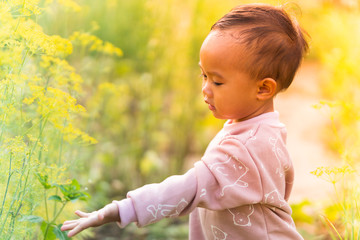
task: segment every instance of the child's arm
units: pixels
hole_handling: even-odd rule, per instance
[[[249,153],[243,144],[236,139],[223,139],[221,145],[216,146],[209,150],[204,156],[202,161],[197,162],[193,168],[183,175],[178,175],[172,176],[157,184],[149,184],[135,190],[129,192],[126,199],[119,201],[114,201],[114,218],[107,218],[99,213],[105,211],[107,207],[96,212],[84,215],[78,214],[81,218],[74,221],[65,222],[62,230],[73,230],[68,234],[72,236],[89,227],[98,226],[111,221],[115,221],[119,223],[120,227],[124,227],[131,222],[136,222],[139,227],[145,226],[158,221],[166,217],[175,217],[188,214],[196,207],[202,207],[214,210],[224,210],[259,202],[264,198],[263,194],[259,172]],[[104,221],[105,217],[108,221]]]
[[[61,229],[63,231],[71,230],[70,231],[67,236],[71,237],[90,227],[96,227],[111,222],[117,222],[120,227],[124,227],[132,222],[137,222],[140,227],[154,222],[166,217],[179,216],[187,205],[183,203],[190,203],[196,193],[196,177],[194,174],[194,168],[181,176],[173,176],[168,178],[160,184],[150,184],[133,191],[138,195],[141,191],[140,198],[136,200],[134,205],[130,196],[127,198],[120,201],[114,201],[110,204],[99,210],[91,213],[86,213],[79,211],[74,212],[80,217],[78,220],[65,221]],[[160,200],[167,201],[163,205]],[[174,193],[174,189],[179,190],[174,194],[170,193]],[[138,212],[135,207],[139,205]],[[186,202],[184,198],[188,199]],[[173,204],[171,200],[175,201]]]
[[[78,210],[74,213],[80,217],[78,220],[65,221],[61,229],[63,231],[71,230],[68,234],[69,237],[71,237],[86,229],[90,227],[95,227],[111,222],[119,221],[120,219],[119,215],[118,206],[114,203],[112,203],[107,205],[103,208],[97,211],[95,211],[90,213],[86,213]]]

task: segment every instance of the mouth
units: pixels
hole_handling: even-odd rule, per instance
[[[214,111],[215,109],[215,107],[206,100],[205,99],[205,103],[208,104],[209,110]]]

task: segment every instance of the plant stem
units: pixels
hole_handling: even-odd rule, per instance
[[[2,216],[3,210],[7,195],[9,185],[12,174],[11,172],[12,164],[12,154],[10,154],[10,157],[9,170],[7,183],[4,196],[2,205],[0,213],[0,217]]]
[[[62,206],[52,221],[51,224],[55,223],[55,222],[63,210],[66,205],[68,201],[64,202]]]
[[[30,172],[30,169],[28,169],[26,176],[25,183],[22,191],[20,191],[19,196],[20,200],[21,199],[19,203],[19,206],[16,212],[17,212],[16,216],[17,216],[22,206],[22,203],[26,194],[26,187],[27,185]],[[24,169],[20,179],[20,181],[23,176],[25,172],[25,169],[23,165],[23,169]],[[25,165],[25,161],[24,159],[24,163]],[[12,230],[11,235],[13,232]],[[21,195],[22,193],[22,197]],[[15,222],[14,223],[15,225]]]
[[[45,208],[46,214],[47,222],[49,222],[49,216],[48,212],[47,197],[46,190],[44,187],[44,194]]]
[[[8,105],[11,105],[11,102],[13,98],[14,92],[14,87],[15,89],[13,82],[11,82],[12,85],[10,87],[10,83],[7,84],[4,90],[4,96],[6,96],[6,100],[8,101],[4,102],[4,103]],[[4,131],[4,127],[6,120],[6,119],[8,116],[7,112],[5,111],[3,115],[3,118],[1,122],[1,126],[0,143],[1,143]],[[11,93],[9,93],[10,91],[9,89],[11,88],[12,86]]]
[[[60,147],[59,152],[57,165],[60,166],[61,162],[62,153],[63,145],[63,133],[61,133],[60,136]],[[55,216],[57,209],[57,203],[55,200],[54,205],[54,216]],[[56,188],[56,196],[58,193],[58,188]]]
[[[22,62],[19,69],[18,74],[20,74],[21,73],[26,60],[27,56],[29,52],[29,49],[27,49],[24,56],[22,60]]]
[[[1,218],[3,212],[4,206],[7,196],[8,189],[10,181],[12,174],[11,169],[12,171],[12,154],[10,154],[10,157],[9,170],[7,183],[4,196],[2,205],[0,215]],[[6,221],[9,214],[9,211],[8,213],[4,220],[0,231],[0,236],[6,224]]]
[[[322,216],[325,220],[328,225],[334,230],[340,240],[344,240],[343,239],[340,234],[336,228],[327,217],[323,216]]]
[[[48,115],[46,116],[41,117],[39,125],[39,135],[30,153],[28,159],[29,157],[29,161],[30,159],[37,146],[38,142],[41,140],[43,131],[44,130],[44,126],[46,125],[48,117]]]
[[[13,212],[9,210],[13,209],[15,202],[19,200],[22,193],[23,191],[23,195],[20,201],[19,202],[19,207],[18,207],[16,212],[18,213],[19,212],[21,207],[22,207],[22,203],[25,193],[25,189],[27,185],[30,169],[29,168],[23,189],[22,191],[21,188],[22,179],[26,170],[26,165],[24,162],[22,169],[22,171],[17,184],[16,189],[13,194],[14,197],[13,197],[8,211],[6,216],[4,220],[4,223],[1,228],[0,233],[0,237],[5,225],[7,220],[10,214],[13,214]]]
[[[56,220],[60,214],[63,210],[68,201],[64,202],[63,203],[63,204],[59,211],[58,212],[54,217],[51,222],[48,222],[46,228],[44,235],[44,240],[46,239],[50,226],[55,223]]]
[[[44,187],[44,196],[45,206],[46,216],[46,220],[47,224],[45,233],[44,234],[44,240],[46,239],[48,231],[50,225],[49,220],[48,208],[47,201],[46,190]]]
[[[16,218],[19,214],[20,210],[22,206],[22,204],[20,203],[18,208],[15,214],[12,214],[12,220],[11,218],[10,228],[9,226],[10,230],[9,239],[11,239],[11,237],[14,231],[15,226],[15,222]]]

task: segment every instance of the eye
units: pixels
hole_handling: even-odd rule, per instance
[[[201,72],[200,77],[204,80],[208,79],[207,78],[207,75],[206,75],[202,73]]]
[[[213,81],[214,85],[219,86],[220,86],[224,83],[214,82]]]

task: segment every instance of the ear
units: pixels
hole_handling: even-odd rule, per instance
[[[266,79],[258,80],[257,85],[257,99],[260,100],[267,100],[275,96],[277,89],[277,83],[274,79],[270,78],[264,78]]]

